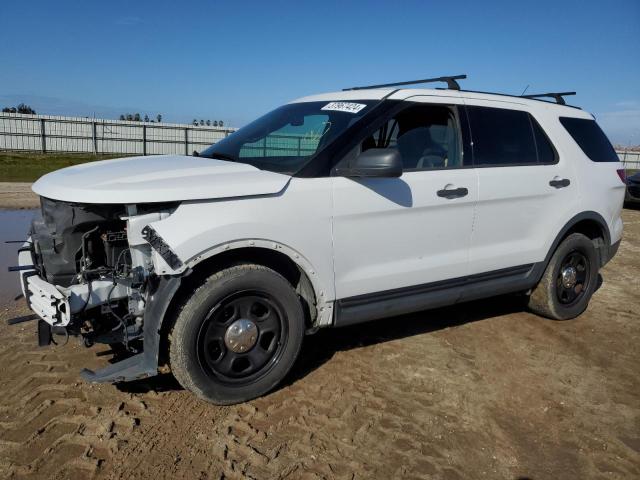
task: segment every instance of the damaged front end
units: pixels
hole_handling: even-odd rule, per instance
[[[180,203],[123,205],[115,204],[83,204],[63,202],[41,197],[42,216],[33,221],[29,238],[18,253],[22,288],[29,307],[40,317],[38,331],[40,345],[46,344],[58,335],[82,337],[87,347],[100,343],[111,345],[121,360],[98,372],[82,371],[85,379],[98,382],[126,381],[157,374],[159,325],[170,300],[180,283],[180,276],[159,276],[173,272],[178,259],[157,235],[149,235],[154,231],[151,225],[170,216]]]

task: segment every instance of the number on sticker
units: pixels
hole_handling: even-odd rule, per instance
[[[354,114],[359,112],[366,107],[366,104],[353,103],[349,102],[331,102],[320,109],[323,110],[339,111],[349,113],[354,113]]]

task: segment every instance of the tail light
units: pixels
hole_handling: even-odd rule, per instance
[[[626,185],[626,173],[624,169],[620,169],[616,170],[619,177],[622,182],[622,183]]]

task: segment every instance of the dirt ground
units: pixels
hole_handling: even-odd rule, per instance
[[[39,208],[39,197],[31,191],[31,183],[23,182],[0,182],[0,208],[7,209]]]
[[[625,237],[617,257],[602,271],[603,283],[585,314],[575,321],[548,321],[523,311],[518,298],[504,297],[375,322],[364,326],[318,333],[307,339],[301,358],[284,387],[267,396],[239,406],[219,407],[206,404],[181,389],[169,376],[122,386],[84,384],[77,375],[80,368],[105,364],[104,349],[86,349],[73,340],[65,347],[37,349],[34,321],[8,327],[4,320],[29,313],[23,306],[4,305],[0,310],[0,478],[214,478],[386,479],[390,478],[593,479],[640,478],[640,210],[624,210]]]

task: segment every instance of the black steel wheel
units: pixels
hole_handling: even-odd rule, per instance
[[[584,235],[577,233],[573,233],[566,237],[559,245],[548,263],[541,279],[530,295],[528,305],[531,310],[538,314],[552,319],[563,320],[574,318],[581,314],[587,307],[596,285],[599,265],[597,252],[593,241]]]
[[[251,382],[262,375],[278,361],[286,341],[288,331],[284,311],[275,298],[266,292],[254,291],[241,291],[228,296],[210,310],[204,320],[197,339],[198,359],[203,369],[221,381],[231,384]]]
[[[245,264],[231,267],[212,275],[189,298],[177,316],[170,338],[169,356],[172,372],[181,385],[207,401],[223,405],[238,403],[258,397],[273,389],[286,375],[295,361],[300,350],[305,329],[302,304],[293,287],[277,272],[259,265]]]
[[[556,292],[559,302],[564,305],[569,306],[579,302],[581,298],[588,290],[590,277],[589,273],[590,267],[589,261],[585,255],[579,251],[573,250],[562,261],[556,279]]]

